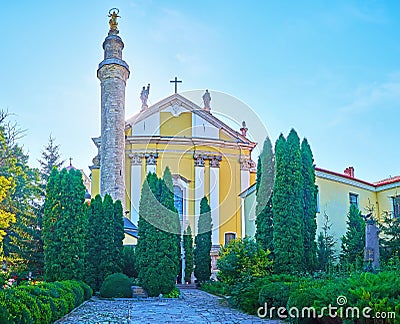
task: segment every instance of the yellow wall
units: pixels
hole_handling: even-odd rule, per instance
[[[169,112],[160,112],[160,136],[171,136],[188,137],[192,137],[192,113],[188,112],[181,113],[179,116],[175,117]]]
[[[219,210],[220,216],[220,229],[219,227],[220,244],[224,244],[225,233],[230,232],[236,233],[236,237],[241,237],[241,204],[239,195],[240,191],[240,164],[238,163],[238,159],[232,158],[223,158],[220,164],[220,169],[219,173],[220,181],[220,206]]]
[[[400,183],[399,185],[393,188],[380,191],[377,193],[377,197],[379,212],[380,214],[379,221],[383,221],[384,217],[383,217],[386,212],[391,212],[393,211],[393,207],[392,198],[393,197],[400,195]]]
[[[100,169],[92,169],[92,173],[91,180],[92,181],[91,186],[91,195],[93,199],[97,194],[101,193],[100,192]]]

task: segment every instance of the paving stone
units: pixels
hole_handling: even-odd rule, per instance
[[[125,299],[105,300],[94,297],[89,301],[66,316],[57,323],[66,324],[94,324],[105,323],[109,324],[158,323],[207,323],[224,324],[247,323],[278,323],[277,321],[265,320],[260,319],[259,317],[245,314],[235,309],[230,308],[220,303],[220,298],[202,291],[191,289],[189,290],[181,289],[185,299],[173,299],[169,300],[149,299],[138,300],[134,299]]]

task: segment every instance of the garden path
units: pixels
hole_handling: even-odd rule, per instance
[[[146,323],[244,323],[277,323],[277,321],[266,320],[262,320],[256,316],[248,315],[224,305],[223,300],[215,296],[200,290],[192,289],[181,289],[184,299],[158,300],[141,300],[125,299],[105,300],[94,297],[90,300],[57,322],[64,324],[82,324],[97,323],[106,324],[117,323],[121,324]]]

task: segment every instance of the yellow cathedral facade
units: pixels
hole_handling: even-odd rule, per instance
[[[115,18],[110,14],[110,30],[103,43],[104,59],[99,65],[97,75],[100,81],[101,93],[101,136],[92,139],[98,149],[98,155],[94,158],[91,167],[91,196],[110,194],[113,199],[120,199],[125,209],[125,245],[135,245],[137,241],[137,227],[139,216],[139,205],[142,185],[148,173],[152,172],[161,177],[166,167],[170,168],[173,178],[175,205],[180,216],[182,232],[190,225],[194,234],[198,233],[197,226],[201,199],[207,196],[211,211],[213,228],[212,233],[213,252],[215,256],[220,246],[234,238],[242,237],[244,218],[239,194],[255,182],[256,170],[251,154],[256,144],[246,137],[247,127],[235,130],[214,116],[211,107],[211,93],[206,90],[203,96],[203,104],[202,108],[177,92],[175,82],[175,93],[150,106],[147,105],[150,85],[142,90],[141,97],[142,105],[137,108],[138,113],[128,118],[125,117],[125,85],[130,75],[129,66],[122,58],[123,43],[118,33]]]

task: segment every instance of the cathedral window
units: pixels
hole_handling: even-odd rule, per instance
[[[235,239],[236,237],[236,233],[225,233],[225,244],[229,243],[230,241]]]
[[[183,190],[178,186],[174,186],[174,205],[178,212],[180,221],[182,221],[183,217]]]

